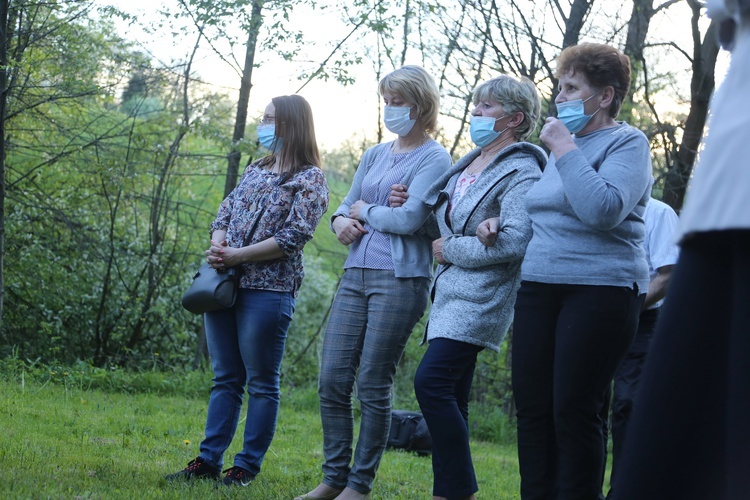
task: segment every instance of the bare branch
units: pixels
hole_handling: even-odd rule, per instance
[[[320,64],[317,70],[310,75],[305,81],[295,92],[298,93],[321,73],[322,73],[327,64],[337,52],[341,49],[351,36],[359,30],[367,21],[367,17],[378,7],[380,2],[376,2],[373,6],[365,15],[361,16],[360,20],[350,31],[334,48],[324,60]]]
[[[657,13],[668,8],[672,5],[678,3],[683,0],[669,0],[664,3],[654,8],[654,13]]]

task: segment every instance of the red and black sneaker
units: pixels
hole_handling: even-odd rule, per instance
[[[218,480],[220,477],[220,469],[209,465],[206,461],[200,457],[196,457],[195,459],[190,461],[187,467],[176,473],[171,474],[163,477],[168,481],[181,480],[207,479]]]
[[[247,470],[238,466],[234,466],[224,471],[226,474],[222,481],[223,484],[229,486],[248,486],[255,477]]]

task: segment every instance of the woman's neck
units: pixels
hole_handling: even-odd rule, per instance
[[[429,140],[429,136],[421,126],[417,122],[407,136],[398,136],[394,142],[391,150],[395,153],[403,153],[412,151],[420,146]]]
[[[479,156],[476,157],[465,169],[466,173],[473,175],[477,175],[482,172],[497,155],[502,150],[513,144],[518,142],[513,135],[505,137],[501,136],[490,144],[482,149]]]
[[[616,127],[618,124],[616,120],[607,114],[608,110],[602,109],[597,113],[596,113],[585,127],[574,135],[578,136],[582,136],[601,129]]]
[[[502,150],[509,146],[518,142],[514,135],[512,133],[508,135],[503,134],[494,141],[487,146],[482,149],[480,155],[481,158],[489,157],[493,158]]]
[[[269,171],[273,173],[281,175],[282,171],[282,167],[280,159],[278,155],[274,155],[274,161],[265,165],[265,168]]]

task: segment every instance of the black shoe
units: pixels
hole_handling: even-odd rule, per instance
[[[198,457],[189,462],[187,467],[179,472],[164,476],[167,481],[182,480],[207,479],[218,480],[220,477],[220,469],[211,466],[200,457]]]
[[[248,486],[254,478],[248,470],[237,466],[233,466],[225,471],[226,473],[225,477],[222,479],[221,484],[229,486]]]

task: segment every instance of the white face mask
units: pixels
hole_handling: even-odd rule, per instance
[[[411,130],[416,122],[416,120],[410,118],[410,113],[412,106],[385,106],[384,111],[384,122],[387,129],[391,132],[400,136],[406,136]]]

